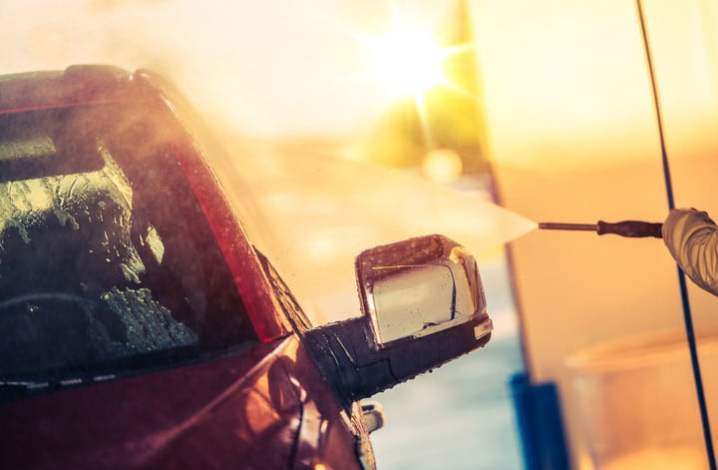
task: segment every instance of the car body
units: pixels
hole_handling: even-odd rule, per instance
[[[240,208],[229,202],[207,163],[208,152],[220,152],[183,98],[158,76],[144,70],[130,74],[109,66],[75,66],[62,71],[0,76],[0,328],[4,333],[0,343],[0,424],[5,432],[0,447],[1,468],[326,468],[331,469],[374,468],[374,459],[359,400],[405,378],[361,367],[361,358],[372,364],[373,351],[360,352],[371,329],[355,322],[315,329],[268,259],[253,246],[240,225]],[[435,345],[461,333],[467,340],[434,360],[434,366],[487,342],[491,324],[482,309],[462,331],[454,327],[432,337]],[[348,354],[345,363],[323,361],[324,352],[333,352],[336,344],[355,344],[356,355]],[[392,370],[391,347],[380,353],[387,370]],[[407,367],[406,377],[423,372],[427,366]]]

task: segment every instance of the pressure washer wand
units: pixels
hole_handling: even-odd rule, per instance
[[[595,231],[598,235],[613,234],[625,237],[640,238],[651,237],[662,238],[662,224],[639,221],[628,220],[614,223],[600,221],[596,224],[551,223],[539,223],[539,229],[546,230],[585,231]]]

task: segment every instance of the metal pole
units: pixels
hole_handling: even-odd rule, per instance
[[[678,266],[678,277],[686,335],[689,348],[692,368],[702,425],[705,445],[710,470],[717,470],[716,461],[708,412],[698,354],[690,304],[684,272]],[[660,143],[664,177],[669,209],[675,209],[675,204],[669,162],[666,148],[660,102],[656,82],[652,56],[648,38],[641,0],[636,0],[637,9],[651,85]]]

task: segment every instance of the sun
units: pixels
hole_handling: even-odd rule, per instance
[[[444,62],[447,54],[434,37],[430,28],[414,23],[404,22],[398,24],[390,31],[383,35],[371,38],[369,44],[372,60],[372,71],[374,76],[383,86],[388,94],[393,97],[418,97],[435,87],[447,82],[444,71]]]

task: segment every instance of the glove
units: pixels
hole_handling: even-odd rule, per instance
[[[663,240],[672,256],[690,279],[702,288],[718,296],[718,228],[715,223],[706,212],[702,212],[695,209],[676,209],[671,211],[664,223],[662,229]]]

